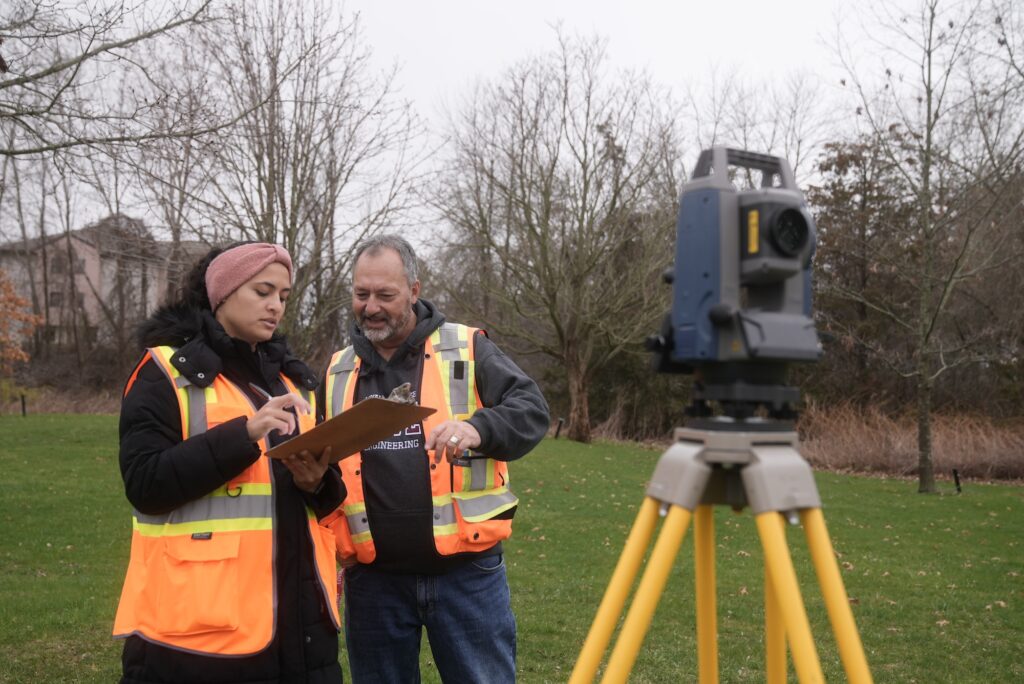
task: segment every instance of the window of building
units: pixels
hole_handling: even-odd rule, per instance
[[[63,296],[63,292],[57,291],[51,291],[48,296],[48,305],[51,307],[59,307],[63,305],[64,300]]]

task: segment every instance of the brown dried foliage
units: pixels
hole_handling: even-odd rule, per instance
[[[910,478],[916,476],[918,460],[916,417],[911,413],[895,417],[877,408],[862,408],[847,404],[827,407],[811,404],[801,412],[798,426],[801,439],[801,454],[817,469],[842,472],[873,473]],[[959,414],[934,414],[932,423],[933,453],[936,474],[939,479],[952,480],[954,468],[963,479],[988,480],[1024,480],[1024,419],[999,421],[987,417]],[[596,438],[611,441],[635,441],[624,434],[621,409],[593,430]],[[667,447],[667,439],[643,440],[644,445],[660,450]],[[554,426],[549,434],[554,436]]]
[[[916,475],[918,457],[916,421],[913,415],[893,417],[876,408],[861,408],[850,405],[827,407],[809,405],[800,415],[801,454],[817,469],[845,472],[872,473],[911,477]],[[957,469],[961,478],[988,480],[1005,479],[1024,479],[1024,421],[996,421],[983,416],[941,415],[933,416],[934,469],[941,479],[952,479],[952,470]],[[61,392],[51,388],[28,390],[26,401],[28,413],[119,413],[120,395],[115,392]],[[611,441],[625,441],[618,429],[620,421],[613,419],[595,428],[595,437]],[[0,414],[16,414],[20,412],[20,396],[8,395],[0,403]],[[666,443],[643,442],[653,448],[664,448]],[[548,436],[554,436],[554,424]]]
[[[0,393],[0,414],[14,415],[21,412],[21,396],[24,395],[26,413],[34,414],[118,414],[120,409],[120,392],[106,390],[98,391],[83,390],[73,391],[60,391],[50,387],[41,387]]]
[[[896,417],[885,414],[877,408],[863,408],[847,405],[824,407],[810,405],[802,412],[799,425],[802,440],[801,453],[816,468],[840,471],[873,472],[906,476],[916,476],[918,460],[916,417],[912,414]],[[932,418],[933,460],[937,476],[950,480],[955,468],[963,478],[984,479],[1024,479],[1024,421],[996,421],[983,416],[937,414]]]
[[[11,373],[15,365],[29,360],[29,355],[21,348],[21,341],[31,335],[37,325],[43,321],[40,317],[31,313],[29,301],[18,295],[13,284],[4,272],[0,270],[0,373],[7,376]]]

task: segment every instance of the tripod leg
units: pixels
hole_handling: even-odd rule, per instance
[[[637,574],[657,522],[658,501],[653,498],[645,497],[603,598],[569,681],[572,684],[584,684],[592,682],[619,618],[622,614],[627,596]]]
[[[624,683],[629,675],[666,583],[673,563],[684,537],[692,516],[689,510],[673,505],[670,510],[657,540],[611,656],[603,681],[611,684]]]
[[[694,522],[695,581],[696,597],[699,680],[700,684],[717,684],[719,672],[717,640],[717,614],[713,507],[709,505],[701,505],[696,508]]]
[[[766,678],[767,684],[784,684],[787,680],[787,671],[785,629],[777,594],[767,564],[764,569],[765,617]]]
[[[801,684],[824,683],[824,678],[814,644],[795,571],[785,539],[784,521],[778,512],[769,511],[756,515],[756,523],[764,551],[769,580],[774,588],[777,603],[780,607],[798,678]]]
[[[868,684],[872,681],[861,641],[855,623],[821,509],[814,508],[801,510],[800,516],[813,562],[836,639],[841,658],[848,680],[852,684]]]

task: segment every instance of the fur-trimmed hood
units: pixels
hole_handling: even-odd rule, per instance
[[[209,311],[197,309],[179,303],[161,306],[155,313],[139,325],[136,336],[140,346],[144,349],[151,347],[167,345],[180,348],[202,331],[204,313],[210,314]]]
[[[248,343],[230,337],[210,311],[177,303],[163,306],[139,326],[136,336],[142,348],[170,345],[178,351],[172,359],[173,365],[194,384],[206,388],[223,369],[223,358],[252,355],[252,351]],[[271,339],[257,344],[257,352],[265,367],[274,373],[282,372],[300,387],[312,391],[318,386],[318,379],[308,366],[291,353],[284,336],[276,333]]]

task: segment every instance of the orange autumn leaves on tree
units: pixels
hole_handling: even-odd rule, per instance
[[[13,285],[4,272],[0,270],[0,374],[9,375],[16,363],[28,361],[29,356],[21,347],[21,341],[30,335],[42,321],[41,317],[31,313],[28,301],[17,294]]]

